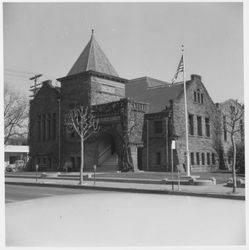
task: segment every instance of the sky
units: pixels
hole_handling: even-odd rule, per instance
[[[4,53],[4,82],[27,95],[31,93],[28,88],[34,83],[28,79],[36,73],[44,74],[40,81],[51,79],[56,85],[56,79],[67,75],[72,66],[90,39],[92,29],[94,29],[95,38],[118,73],[121,78],[131,79],[147,76],[170,82],[174,75],[181,56],[181,44],[185,45],[185,64],[186,80],[190,79],[190,74],[197,74],[202,76],[202,80],[214,102],[220,102],[232,98],[244,101],[243,81],[243,3],[168,3],[164,2],[158,3],[9,3],[3,3],[3,31]],[[178,80],[183,80],[180,74]]]

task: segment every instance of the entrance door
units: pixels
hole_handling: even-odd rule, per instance
[[[143,170],[142,161],[142,148],[140,147],[138,148],[137,149],[137,164],[139,165],[137,165],[139,170]]]

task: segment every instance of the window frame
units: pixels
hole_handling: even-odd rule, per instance
[[[210,128],[210,119],[211,118],[207,117],[205,119],[205,128],[206,136],[210,138],[211,133]]]
[[[195,133],[194,128],[194,115],[193,114],[189,114],[188,118],[189,126],[189,135],[194,136],[194,131]]]
[[[202,116],[197,116],[197,135],[201,137],[202,135],[203,137],[202,124]]]
[[[163,121],[161,120],[155,120],[157,121],[153,121],[153,130],[154,134],[162,134],[163,132]],[[157,125],[160,124],[160,126]]]
[[[161,165],[162,161],[161,156],[161,152],[156,152],[156,165]]]

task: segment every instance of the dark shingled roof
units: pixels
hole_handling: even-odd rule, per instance
[[[161,81],[151,78],[145,77],[140,78],[129,81],[126,85],[126,96],[134,99],[140,101],[144,102],[149,103],[149,113],[159,112],[165,109],[165,105],[170,106],[170,100],[176,99],[183,91],[183,82],[179,82],[172,85],[166,82]]]
[[[80,73],[91,70],[94,71],[107,74],[109,75],[118,76],[117,72],[116,71],[113,67],[108,59],[104,53],[95,39],[94,36],[93,32],[90,40],[79,57],[76,61],[71,69],[68,74],[68,76]]]

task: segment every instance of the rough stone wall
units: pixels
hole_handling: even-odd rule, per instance
[[[71,161],[72,157],[76,158],[80,157],[80,139],[77,134],[72,138],[71,134],[67,132],[64,123],[64,115],[68,110],[80,105],[92,107],[95,115],[100,120],[99,124],[101,128],[98,134],[94,136],[85,142],[84,168],[86,169],[92,169],[93,165],[97,163],[97,149],[100,138],[104,133],[108,133],[114,138],[117,149],[117,152],[120,157],[121,154],[120,143],[122,136],[121,120],[127,120],[126,116],[123,115],[126,114],[126,101],[124,100],[118,101],[122,97],[101,92],[101,86],[107,82],[110,84],[107,80],[92,76],[89,74],[79,74],[62,80],[61,95],[62,95],[61,106],[61,167]],[[118,86],[124,84],[122,83],[117,83]],[[118,121],[112,121],[117,118],[118,116]],[[115,87],[115,82],[112,83]],[[97,103],[100,105],[93,105]]]
[[[29,142],[31,162],[32,169],[35,169],[35,165],[39,162],[37,162],[38,157],[42,159],[45,157],[51,159],[50,169],[56,169],[58,165],[58,129],[56,129],[56,135],[55,139],[46,138],[46,140],[42,140],[38,138],[38,115],[46,114],[56,114],[56,125],[58,125],[58,118],[59,120],[58,111],[58,95],[53,87],[50,86],[51,81],[44,82],[42,87],[36,95],[35,98],[30,101],[29,124]],[[48,165],[41,162],[40,165]],[[48,166],[45,168],[49,168]]]
[[[91,98],[90,95],[91,88],[90,83],[90,76],[87,74],[80,74],[78,75],[72,76],[62,81],[61,86],[61,164],[60,168],[64,168],[63,167],[67,161],[68,163],[72,157],[77,153],[77,157],[80,157],[80,139],[78,135],[75,135],[75,138],[71,138],[71,134],[67,132],[66,127],[64,123],[64,116],[67,111],[80,105],[89,106]]]
[[[171,167],[170,142],[170,135],[172,134],[171,127],[170,109],[166,110],[168,111],[163,111],[159,113],[147,114],[145,115],[143,133],[143,138],[144,146],[142,154],[142,164],[144,170],[155,171],[169,171]],[[159,134],[155,130],[155,122],[162,122],[162,130]],[[160,152],[161,160],[159,165],[156,158],[158,153]],[[147,137],[149,140],[148,142]],[[148,154],[148,159],[147,157]]]
[[[91,76],[91,105],[96,105],[115,101],[119,101],[120,99],[125,97],[125,88],[124,83],[116,82],[112,80],[104,79],[95,76]]]
[[[218,154],[217,149],[219,142],[219,132],[217,124],[218,120],[218,113],[216,108],[203,85],[199,76],[192,76],[191,83],[187,89],[187,99],[188,113],[194,115],[194,135],[189,135],[189,153],[194,152],[194,160],[195,164],[191,164],[192,170],[199,171],[204,171],[219,167],[218,166]],[[184,154],[186,152],[185,127],[185,116],[184,95],[181,95],[178,99],[174,101],[173,106],[174,127],[176,135],[178,136],[177,143],[177,152],[179,163],[180,165],[186,162]],[[200,92],[204,94],[204,103],[196,103],[194,100],[194,91],[200,88]],[[205,153],[205,165],[196,165],[196,153]],[[202,117],[202,136],[198,136],[197,131],[197,115]],[[210,118],[210,137],[207,137],[205,129],[205,118]],[[213,166],[211,156],[210,159],[210,165],[207,164],[207,153],[210,153],[210,155],[215,154],[215,163]]]
[[[138,170],[138,162],[137,155],[138,157],[137,148],[139,147],[143,147],[143,137],[142,139],[143,134],[144,122],[144,116],[148,109],[148,105],[145,103],[135,101],[131,99],[128,99],[127,106],[127,131],[129,139],[129,143],[131,152],[131,160],[133,164],[134,168],[134,172]]]

